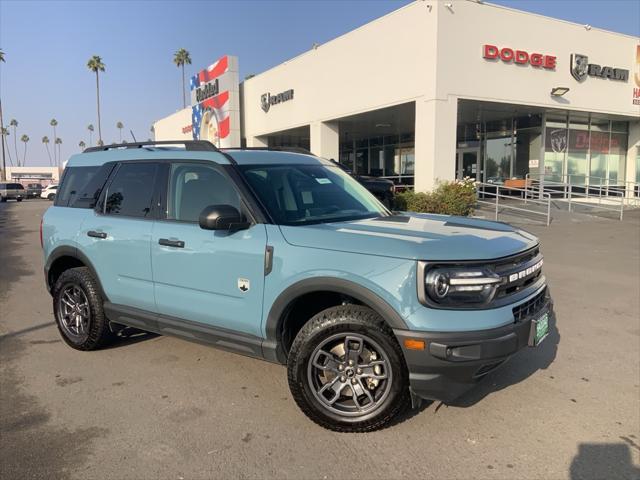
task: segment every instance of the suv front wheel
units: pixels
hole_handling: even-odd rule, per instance
[[[390,328],[378,314],[366,307],[358,305],[343,305],[327,309],[314,316],[300,331],[294,340],[288,359],[288,379],[291,392],[297,404],[310,419],[323,427],[340,432],[365,432],[382,428],[409,407],[410,401],[407,370],[400,347]]]
[[[108,322],[103,309],[103,300],[96,281],[87,267],[79,267],[66,270],[59,277],[53,289],[53,307],[57,325],[60,333],[66,343],[73,348],[79,350],[95,350],[109,341],[113,335],[109,329]]]

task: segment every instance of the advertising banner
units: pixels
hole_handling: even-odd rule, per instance
[[[225,55],[190,79],[192,114],[192,134],[194,140],[209,140],[217,146],[223,148],[240,147],[240,123],[238,57]]]

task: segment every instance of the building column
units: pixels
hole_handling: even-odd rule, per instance
[[[628,182],[636,182],[636,169],[640,169],[640,166],[636,166],[636,162],[640,162],[640,121],[635,121],[633,122],[629,122],[628,148],[626,158],[626,165],[625,180]],[[627,197],[634,197],[634,188],[626,188]],[[626,185],[626,187],[631,187],[631,185]]]
[[[415,192],[421,192],[430,191],[434,189],[438,181],[454,180],[456,169],[457,97],[450,97],[446,100],[434,99],[427,100],[423,99],[416,100],[415,129]]]
[[[310,123],[310,150],[315,155],[327,159],[339,160],[339,127],[337,122],[321,122],[319,121]]]
[[[268,147],[268,137],[266,136],[250,136],[246,138],[246,146],[252,148],[257,148]]]

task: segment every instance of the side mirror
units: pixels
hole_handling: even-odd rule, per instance
[[[243,220],[242,216],[236,208],[230,205],[211,205],[204,208],[200,214],[199,219],[199,224],[200,228],[208,230],[223,230],[234,231],[246,229],[250,227],[250,223]]]

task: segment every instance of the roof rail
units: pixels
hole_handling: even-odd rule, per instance
[[[274,147],[234,147],[224,148],[221,150],[237,150],[260,151],[281,151],[295,153],[305,154],[310,155],[315,155],[310,151],[301,147],[295,147],[278,146]]]
[[[152,141],[116,144],[92,147],[86,148],[82,153],[87,153],[103,151],[120,148],[132,149],[158,145],[174,145],[178,144],[184,145],[186,151],[202,151],[219,152],[219,149],[211,142],[203,140],[164,140],[162,141]]]

